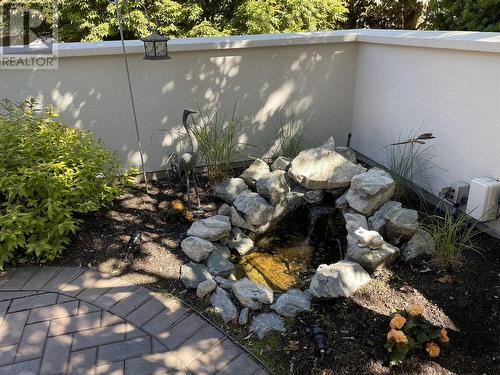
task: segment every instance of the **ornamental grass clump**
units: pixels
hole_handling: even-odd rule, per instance
[[[430,357],[436,357],[440,355],[441,347],[437,344],[444,344],[449,342],[447,331],[443,328],[435,327],[422,316],[422,308],[418,305],[410,305],[404,310],[399,310],[393,315],[389,325],[390,329],[387,335],[387,339],[385,347],[390,354],[390,365],[396,365],[402,363],[409,351],[415,349],[425,349]]]
[[[123,193],[124,189],[132,180],[129,174],[120,175],[119,164],[116,154],[108,150],[88,132],[73,128],[68,128],[62,123],[55,120],[57,116],[51,108],[42,109],[38,114],[33,109],[36,103],[31,100],[17,105],[4,100],[0,114],[0,269],[16,255],[25,254],[42,259],[52,260],[59,255],[70,240],[70,234],[77,230],[81,221],[77,216],[110,205],[115,197]]]

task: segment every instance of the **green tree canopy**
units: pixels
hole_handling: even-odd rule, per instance
[[[242,34],[271,33],[293,31],[305,31],[328,30],[339,28],[344,21],[347,10],[344,0],[129,0],[124,3],[123,14],[126,38],[133,39],[146,36],[156,26],[162,34],[174,37],[208,36]],[[98,41],[118,38],[115,2],[107,0],[57,0],[19,0],[25,4],[29,4],[30,9],[37,8],[44,17],[48,28],[54,23],[50,10],[57,4],[58,12],[58,40],[66,42],[81,41]]]
[[[444,30],[494,31],[500,31],[500,0],[430,0],[427,8],[424,27],[431,29]]]
[[[423,11],[424,5],[424,0],[348,0],[348,19],[346,23],[346,28],[364,28],[395,29],[416,29]]]

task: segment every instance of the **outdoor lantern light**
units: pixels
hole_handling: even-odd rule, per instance
[[[168,53],[168,48],[167,44],[170,39],[161,35],[155,30],[152,34],[140,40],[143,41],[145,49],[145,60],[162,60],[171,59]]]

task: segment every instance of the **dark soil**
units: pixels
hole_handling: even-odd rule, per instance
[[[314,304],[314,313],[304,314],[295,320],[287,320],[288,329],[286,335],[275,335],[260,341],[248,337],[248,328],[233,324],[223,328],[265,362],[275,373],[290,374],[500,374],[500,241],[482,234],[477,240],[485,258],[475,253],[465,254],[463,266],[455,271],[442,272],[433,267],[432,262],[424,260],[411,264],[401,262],[377,276],[351,298]],[[193,291],[186,292],[179,280],[180,266],[187,261],[179,247],[190,222],[173,222],[165,217],[170,200],[183,198],[181,187],[156,184],[148,196],[139,186],[119,199],[111,209],[86,215],[81,229],[56,264],[83,266],[125,276],[129,280],[173,293],[208,315],[222,327],[220,320],[212,314],[208,301],[197,299]],[[424,352],[411,354],[403,366],[389,368],[387,354],[383,347],[388,329],[389,315],[397,309],[403,308],[410,303],[419,303],[423,308],[425,317],[436,325],[449,328],[450,342],[442,347],[442,356],[431,361]],[[314,357],[311,347],[311,327],[318,323],[329,333],[328,350],[322,361]],[[195,217],[207,217],[213,214],[220,204],[205,188],[201,193],[203,212],[194,212]],[[142,242],[136,251],[127,252],[126,245],[132,233],[138,230],[142,235]],[[443,283],[438,280],[447,274],[451,277],[451,283]]]

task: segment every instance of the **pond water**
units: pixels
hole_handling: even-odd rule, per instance
[[[254,238],[256,250],[248,255],[237,257],[235,261],[237,278],[246,277],[258,283],[269,287],[275,290],[284,290],[294,287],[306,287],[312,275],[319,264],[335,262],[343,258],[343,243],[345,243],[345,223],[340,211],[332,207],[326,206],[317,207],[313,206],[304,206],[290,214],[281,222],[278,228],[263,236]]]

